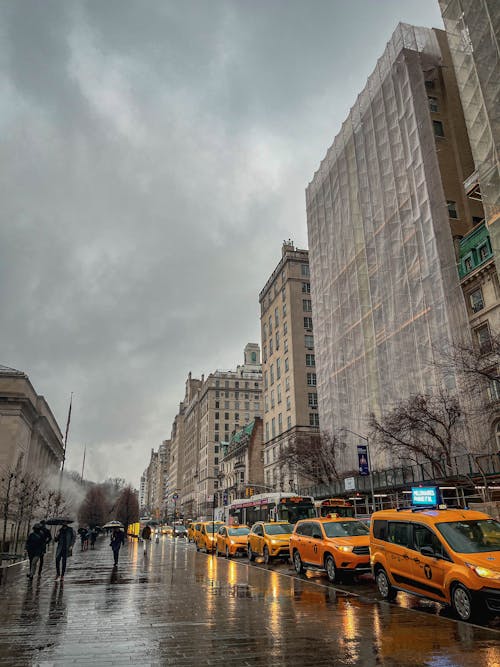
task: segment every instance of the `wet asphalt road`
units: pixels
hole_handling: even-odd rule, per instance
[[[374,586],[370,581],[333,588],[322,575],[296,577],[288,564],[278,564],[270,568],[241,559],[229,560],[195,552],[194,546],[164,536],[158,545],[150,544],[146,558],[137,544],[131,542],[122,550],[118,571],[113,571],[111,551],[104,537],[98,542],[96,551],[74,552],[64,583],[54,582],[53,567],[47,568],[40,580],[29,583],[24,575],[0,588],[0,665],[133,665],[277,665],[285,667],[303,665],[363,665],[451,667],[455,666],[500,667],[500,632],[495,627],[485,628],[465,624],[435,613],[441,607],[402,596],[398,603],[377,602]]]

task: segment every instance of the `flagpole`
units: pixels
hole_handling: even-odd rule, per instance
[[[86,444],[84,447],[83,461],[82,464],[81,483],[83,486],[83,479],[85,463],[86,453]]]
[[[71,420],[72,402],[73,392],[71,392],[70,398],[70,402],[66,426],[64,441],[63,455],[59,481],[59,493],[61,492],[62,482],[63,475],[66,457],[66,452],[68,436],[70,421]]]

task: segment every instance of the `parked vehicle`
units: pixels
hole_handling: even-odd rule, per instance
[[[451,606],[458,617],[465,622],[477,617],[483,620],[487,615],[500,614],[500,523],[483,513],[469,510],[455,509],[414,509],[404,510],[387,510],[375,512],[372,516],[370,537],[371,565],[380,594],[386,599],[394,599],[400,590],[434,600]]]
[[[230,557],[247,553],[247,537],[250,531],[249,527],[245,525],[221,525],[216,536],[216,555],[223,554],[229,559]]]
[[[207,553],[215,550],[216,538],[216,533],[222,523],[219,521],[207,521],[199,523],[199,530],[197,531],[196,542],[196,547],[198,551],[204,549]]]
[[[175,525],[173,529],[173,537],[176,537],[187,538],[187,534],[188,532],[187,528],[183,525]]]
[[[293,528],[292,524],[285,522],[257,522],[252,527],[247,537],[247,543],[248,557],[250,561],[254,560],[255,556],[262,556],[266,564],[270,563],[273,559],[278,557],[288,560],[289,554],[289,543]]]
[[[302,573],[307,569],[322,570],[326,571],[329,581],[334,582],[343,575],[348,574],[352,575],[370,572],[369,545],[369,531],[366,525],[355,519],[346,517],[330,518],[326,517],[313,520],[304,520],[297,523],[291,537],[289,547],[290,557],[298,574]]]

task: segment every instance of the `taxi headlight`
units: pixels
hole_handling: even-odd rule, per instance
[[[275,539],[271,539],[270,543],[272,544],[270,545],[276,546],[280,544],[280,541]]]
[[[230,545],[234,545],[235,543],[236,542],[232,539],[230,539],[229,542]]]
[[[484,567],[473,565],[475,564],[466,563],[466,565],[476,573],[479,577],[483,578],[487,578],[491,579],[500,580],[500,572],[496,572]]]
[[[343,552],[349,553],[353,551],[353,547],[351,546],[339,546],[338,549]]]

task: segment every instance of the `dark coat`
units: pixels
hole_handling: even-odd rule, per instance
[[[149,540],[151,537],[151,529],[149,526],[145,526],[142,531],[142,538],[146,540]]]
[[[76,536],[74,531],[71,527],[67,526],[62,526],[59,531],[55,539],[57,543],[56,557],[64,554],[68,557],[70,549],[73,545],[75,541]]]
[[[112,536],[111,540],[110,545],[114,551],[118,551],[123,544],[124,542],[125,537],[123,531],[115,531]]]
[[[37,531],[32,531],[28,536],[25,547],[29,557],[40,556],[45,552],[45,541],[44,537],[41,532]]]
[[[46,548],[51,541],[52,540],[52,536],[50,532],[45,526],[41,525],[40,530],[40,532],[42,536],[44,541],[44,545],[43,552],[44,554],[46,552]]]

